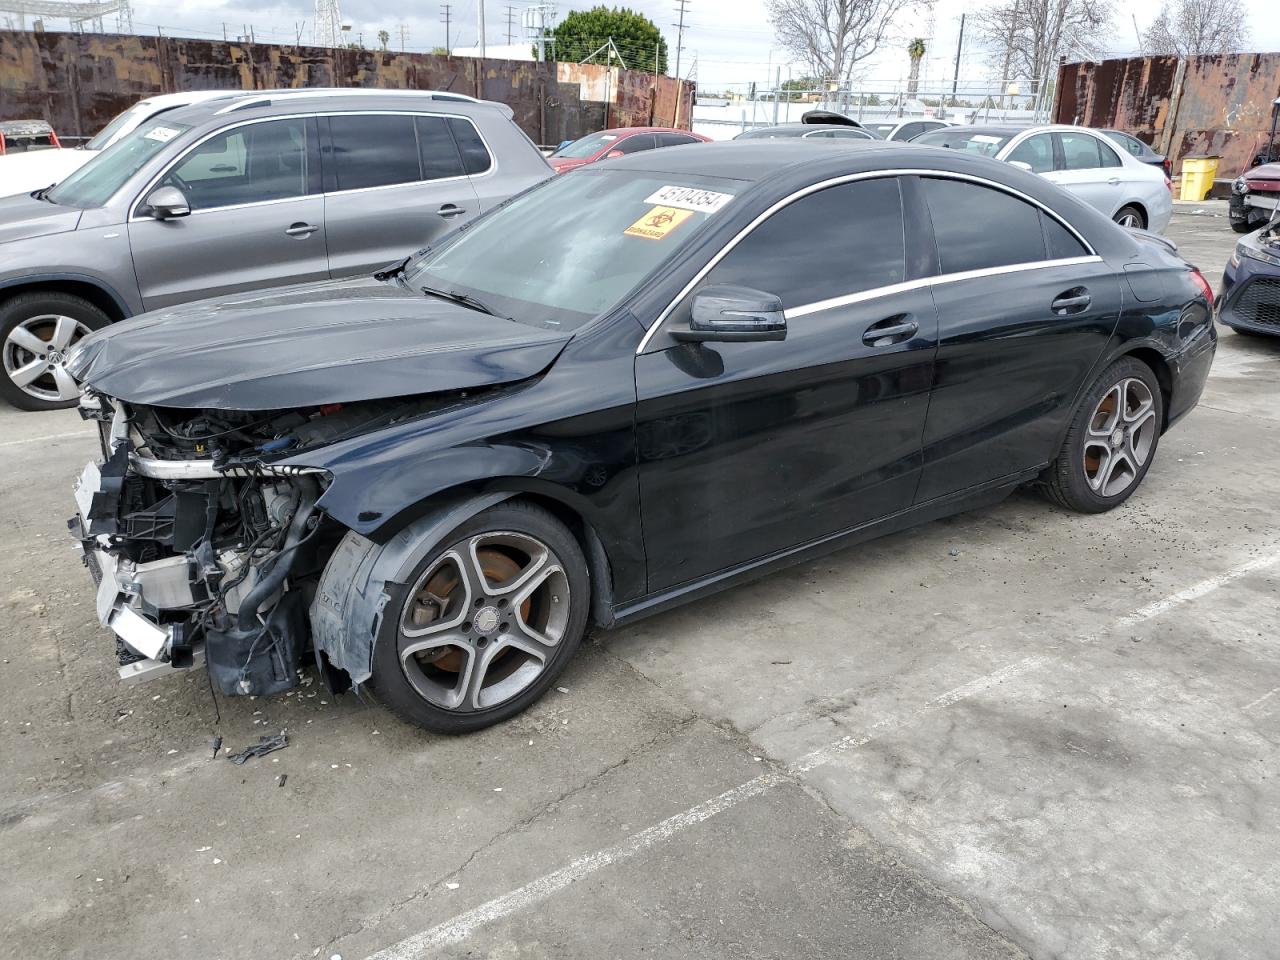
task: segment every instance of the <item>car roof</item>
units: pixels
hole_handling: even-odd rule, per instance
[[[260,116],[351,108],[356,101],[362,109],[403,109],[409,105],[415,110],[427,112],[456,112],[469,113],[471,109],[497,110],[509,118],[514,113],[508,105],[447,91],[421,90],[396,90],[377,88],[292,88],[249,91],[224,91],[219,95],[178,107],[167,116],[178,122],[200,124],[221,116],[231,115]]]
[[[642,133],[656,133],[661,132],[685,134],[692,135],[690,131],[676,128],[659,126],[636,126],[632,127],[609,128],[596,131],[588,136],[599,134],[632,135]]]
[[[814,131],[832,129],[844,131],[855,130],[865,130],[861,127],[857,127],[847,124],[810,123],[794,122],[753,128],[744,132],[758,134],[769,132],[784,132],[807,133]]]

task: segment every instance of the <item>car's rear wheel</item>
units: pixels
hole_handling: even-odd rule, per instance
[[[1145,364],[1133,358],[1122,358],[1104,371],[1087,391],[1075,415],[1059,455],[1042,478],[1040,488],[1052,500],[1065,508],[1088,513],[1106,512],[1124,502],[1138,488],[1155,457],[1163,422],[1163,397],[1153,371]]]
[[[20,294],[0,305],[0,356],[3,374],[0,378],[0,397],[19,409],[31,411],[48,410],[74,406],[78,399],[78,386],[63,365],[67,352],[83,337],[109,323],[109,318],[95,306],[79,297],[58,292]]]
[[[1126,205],[1115,214],[1114,219],[1117,224],[1123,227],[1138,229],[1146,229],[1146,219],[1141,210],[1131,205]]]
[[[374,648],[372,685],[379,699],[403,719],[439,733],[458,734],[479,730],[515,716],[540,698],[556,680],[579,645],[586,625],[590,599],[589,577],[581,550],[571,533],[549,512],[528,503],[507,502],[485,510],[453,531],[420,562],[407,584],[393,588]]]

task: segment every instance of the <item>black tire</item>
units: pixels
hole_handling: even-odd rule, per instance
[[[1232,220],[1230,224],[1232,230],[1238,234],[1246,234],[1252,232],[1255,228],[1246,220],[1238,221]]]
[[[1129,217],[1135,218],[1140,229],[1146,229],[1148,224],[1145,216],[1141,210],[1131,205],[1127,205],[1118,210],[1113,219],[1119,225],[1123,220]]]
[[[1038,488],[1051,501],[1067,509],[1084,513],[1105,512],[1123,503],[1141,484],[1155,457],[1164,421],[1163,399],[1158,381],[1150,367],[1138,360],[1126,357],[1114,362],[1095,380],[1081,400],[1058,456],[1041,477]],[[1103,445],[1090,430],[1104,398],[1121,385],[1136,380],[1144,384],[1152,406],[1151,435],[1142,434],[1144,444],[1148,442],[1145,458],[1124,487],[1107,494],[1107,486],[1101,492],[1090,483],[1088,452]]]
[[[392,586],[374,648],[370,687],[379,701],[404,721],[436,733],[454,735],[474,732],[510,719],[528,708],[551,688],[577,650],[586,628],[590,605],[590,578],[582,552],[570,531],[546,509],[519,500],[499,503],[463,523],[434,546],[417,566],[406,584]],[[535,679],[514,696],[487,709],[452,710],[428,701],[411,682],[400,662],[400,625],[418,582],[452,547],[480,535],[498,531],[518,533],[542,542],[558,560],[567,580],[569,609],[562,636]]]
[[[35,355],[8,338],[35,318],[47,316],[69,317],[87,331],[99,330],[109,324],[110,318],[98,308],[80,297],[60,292],[37,292],[17,295],[0,304],[0,383],[0,398],[19,409],[29,411],[53,410],[75,406],[79,398],[54,399],[38,394],[53,394],[58,385],[52,373],[43,375],[25,390],[12,379],[10,372],[35,359]]]

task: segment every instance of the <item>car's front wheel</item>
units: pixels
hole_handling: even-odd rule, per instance
[[[86,335],[109,324],[109,318],[95,306],[82,298],[58,292],[19,294],[0,305],[0,350],[3,370],[0,379],[0,397],[19,409],[31,411],[48,410],[74,406],[78,401],[79,387],[63,366],[68,350]]]
[[[515,716],[540,698],[554,683],[580,643],[587,621],[590,599],[589,577],[581,550],[569,530],[545,509],[524,502],[508,502],[486,509],[457,528],[420,562],[407,584],[393,587],[374,648],[372,685],[379,700],[405,720],[439,733],[456,734],[476,731]]]
[[[1139,487],[1155,456],[1163,423],[1163,399],[1157,379],[1149,366],[1134,358],[1122,358],[1102,373],[1084,395],[1058,456],[1041,479],[1040,488],[1050,499],[1064,507],[1081,512],[1094,513],[1109,510],[1124,502]]]

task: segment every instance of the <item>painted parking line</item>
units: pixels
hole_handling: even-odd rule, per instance
[[[666,841],[682,831],[719,814],[828,763],[845,752],[859,748],[887,734],[903,729],[938,711],[1051,662],[1050,657],[1030,656],[948,691],[904,715],[880,720],[863,735],[845,738],[811,752],[788,766],[787,772],[768,772],[650,827],[609,848],[582,857],[515,890],[484,903],[452,919],[412,935],[369,956],[366,960],[414,960],[442,947],[461,943],[481,928],[541,902],[575,882],[603,868],[625,860]],[[1280,549],[1275,549],[1143,607],[1117,620],[1114,626],[1124,628],[1151,620],[1179,606],[1205,596],[1242,577],[1280,563]],[[1089,642],[1099,637],[1095,634],[1079,639]]]
[[[37,443],[42,443],[51,441],[79,437],[88,439],[94,437],[93,432],[83,430],[79,431],[27,438],[16,440],[0,441],[0,448]]]

